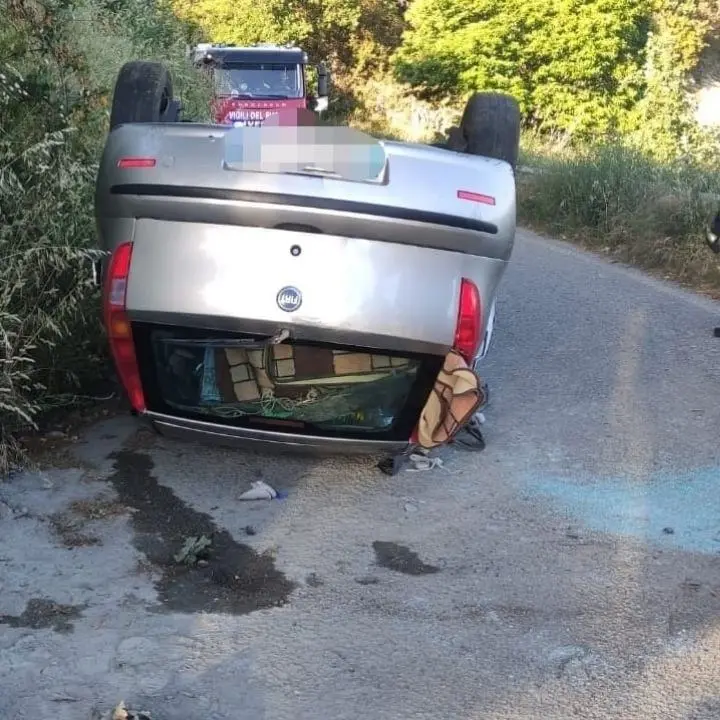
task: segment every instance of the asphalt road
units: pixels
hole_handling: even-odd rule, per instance
[[[720,341],[711,337],[720,305],[523,232],[500,296],[494,344],[485,369],[492,391],[485,453],[450,453],[443,468],[389,478],[376,472],[371,461],[286,459],[190,446],[136,435],[132,419],[120,418],[94,427],[75,448],[78,467],[20,476],[0,488],[0,715],[21,720],[79,720],[124,698],[130,708],[149,710],[155,720],[284,720],[444,718],[471,720],[618,719],[707,720],[720,718]],[[169,556],[192,534],[213,537],[208,565],[188,572],[174,568]],[[288,494],[282,501],[239,503],[237,496],[259,477]]]

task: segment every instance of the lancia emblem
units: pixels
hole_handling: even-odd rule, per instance
[[[292,312],[298,309],[302,303],[302,296],[300,292],[297,288],[288,285],[280,290],[277,296],[277,304],[284,312]]]

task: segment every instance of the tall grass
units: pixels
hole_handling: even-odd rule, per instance
[[[99,297],[90,282],[90,264],[99,254],[96,249],[93,193],[97,164],[107,129],[113,82],[122,63],[129,59],[163,58],[175,71],[176,86],[192,113],[209,108],[209,91],[184,61],[184,28],[157,3],[141,0],[0,0],[3,22],[0,26],[0,411],[0,477],[23,456],[16,440],[19,431],[34,427],[43,411],[69,400],[96,384],[108,370],[99,316]]]
[[[720,275],[711,255],[703,245],[703,234],[709,218],[720,203],[720,176],[696,162],[685,160],[669,164],[656,163],[638,150],[618,144],[610,144],[574,151],[557,143],[551,149],[539,147],[530,137],[525,144],[518,181],[520,222],[546,232],[576,240],[589,247],[613,254],[621,259],[702,287],[711,286],[720,291]]]
[[[446,138],[448,128],[458,123],[462,111],[455,103],[433,104],[414,97],[408,86],[399,84],[389,74],[364,81],[362,85],[357,82],[345,89],[347,94],[352,94],[354,103],[345,107],[345,115],[339,119],[375,136],[411,142],[429,143]]]

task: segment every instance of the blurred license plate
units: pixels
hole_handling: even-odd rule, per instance
[[[245,118],[234,122],[234,128],[224,135],[224,166],[226,170],[277,173],[308,174],[358,182],[380,183],[384,180],[387,162],[385,150],[380,141],[366,134],[347,127],[324,126],[316,127],[275,127],[268,125],[261,127],[262,119],[255,125],[244,124]]]

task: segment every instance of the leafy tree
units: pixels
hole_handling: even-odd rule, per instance
[[[544,129],[568,130],[577,135],[594,135],[617,128],[620,117],[640,99],[643,82],[642,71],[650,10],[647,0],[414,0],[407,13],[408,28],[394,60],[396,76],[429,97],[453,95],[463,96],[478,90],[496,90],[510,93],[518,99],[528,123]]]
[[[670,159],[689,149],[689,144],[694,140],[699,140],[695,126],[691,90],[691,75],[698,63],[711,24],[706,10],[695,0],[655,0],[653,19],[647,42],[647,59],[644,70],[644,94],[631,115],[631,126],[634,141],[657,158],[663,160]]]
[[[201,27],[207,40],[236,45],[245,45],[260,42],[293,43],[303,47],[314,61],[329,61],[340,72],[346,73],[358,67],[373,69],[387,61],[390,50],[398,44],[402,30],[402,11],[395,0],[248,0],[171,0],[179,16],[192,21]]]
[[[178,16],[197,25],[202,31],[203,40],[234,45],[245,45],[260,42],[284,42],[289,39],[283,36],[283,30],[275,21],[273,9],[273,0],[186,0],[172,0],[172,6]]]

